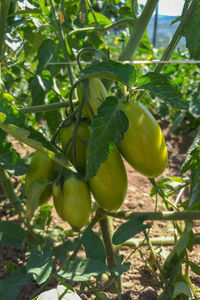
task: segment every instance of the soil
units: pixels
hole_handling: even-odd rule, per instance
[[[119,252],[126,258],[131,257],[127,260],[132,263],[129,271],[122,276],[122,282],[123,288],[122,299],[125,300],[133,299],[144,300],[146,299],[151,300],[157,299],[157,297],[161,291],[159,285],[145,265],[144,260],[140,257],[139,252],[124,246]],[[149,180],[135,171],[125,162],[127,171],[129,184],[126,199],[121,209],[131,211],[154,211],[155,207],[155,200],[150,195],[152,186]],[[180,176],[180,168],[186,156],[186,152],[193,140],[189,135],[177,136],[173,134],[167,135],[168,129],[167,123],[162,123],[161,126],[166,139],[169,155],[169,166],[161,177],[170,176]],[[15,269],[25,263],[26,259],[25,249],[17,249],[0,245],[0,282],[8,273],[5,266],[8,262],[12,262]],[[160,236],[168,237],[173,236],[173,227],[171,222],[155,221],[150,223],[152,227],[149,234],[150,238],[162,237]],[[0,207],[0,214],[1,220],[9,220],[17,222],[16,214],[10,208],[7,201],[3,199],[2,190],[0,196],[3,200],[4,207]],[[37,290],[39,286],[34,282],[31,284],[20,289],[20,292],[17,298],[19,300],[28,300]],[[157,276],[160,276],[153,259],[147,246],[141,246],[141,250],[146,258],[154,269]],[[189,254],[192,261],[196,263],[200,262],[200,245],[195,245],[192,252]],[[69,227],[58,217],[54,209],[52,210],[53,223],[66,229]],[[173,246],[155,245],[152,247],[158,252],[162,250],[162,254],[166,255],[172,250]],[[198,289],[200,286],[200,278],[191,273],[189,277]],[[158,210],[164,211],[165,207],[161,199],[158,199]],[[184,201],[188,196],[187,188],[180,197],[180,201]],[[195,226],[194,231],[199,233],[200,225],[200,221],[194,221]],[[55,281],[46,286],[45,291],[57,285]],[[113,220],[115,229],[123,222],[118,220]],[[95,299],[94,295],[85,296],[81,295],[81,299]],[[117,295],[105,294],[111,299],[117,299]],[[19,178],[12,177],[13,183],[19,184]],[[158,259],[162,261],[162,255],[158,255]],[[143,237],[141,234],[135,237]],[[172,202],[175,199],[171,198]],[[23,154],[25,156],[26,150]]]

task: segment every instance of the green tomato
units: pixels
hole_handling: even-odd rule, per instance
[[[74,229],[81,229],[85,225],[86,225],[89,219],[91,212],[91,201],[89,189],[87,184],[84,180],[76,178],[75,176],[71,176],[64,180],[62,188],[54,184],[53,187],[54,204],[57,212],[61,219],[68,222]]]
[[[88,100],[91,107],[95,116],[97,113],[97,108],[108,95],[107,96],[107,91],[100,79],[96,78],[91,78],[90,80],[89,78],[88,93]],[[87,117],[91,120],[92,119],[92,115],[90,110],[85,100],[83,107],[83,111]],[[78,97],[81,102],[83,95],[83,84],[79,84],[77,88]]]
[[[115,211],[119,209],[123,202],[125,198],[127,190],[127,176],[125,168],[121,157],[119,152],[117,148],[115,147],[112,153],[110,153],[106,161],[101,164],[95,176],[89,180],[89,184],[92,192],[97,203],[104,209],[110,211]]]
[[[90,129],[88,123],[85,121],[81,121],[78,127],[76,134],[75,142],[76,148],[76,161],[74,161],[74,152],[72,148],[72,141],[70,141],[73,135],[74,128],[74,124],[72,124],[61,129],[60,134],[61,141],[63,150],[65,149],[65,154],[67,158],[75,167],[78,171],[83,173],[85,172],[86,160],[87,142],[89,138],[90,134]],[[66,150],[65,148],[66,144],[67,145]]]
[[[148,177],[156,177],[160,175],[165,169],[167,165],[168,161],[168,154],[166,146],[164,137],[160,128],[157,122],[150,112],[140,103],[135,101],[129,101],[125,103],[122,103],[120,108],[127,115],[129,122],[129,128],[125,133],[124,138],[119,145],[119,149],[121,153],[127,162],[136,170],[140,173]]]
[[[33,157],[31,161],[29,170],[25,178],[25,194],[28,195],[28,192],[30,184],[36,181],[37,181],[41,183],[45,183],[55,178],[54,163],[50,158],[41,152],[40,151],[36,151],[33,155]],[[39,204],[41,205],[47,202],[50,198],[52,194],[52,185],[48,184],[50,185],[47,185],[43,192],[41,194],[39,200]]]

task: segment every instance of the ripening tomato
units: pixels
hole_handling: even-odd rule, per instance
[[[96,78],[91,78],[90,80],[89,78],[88,93],[88,100],[91,107],[94,113],[94,116],[97,112],[97,109],[98,107],[107,96],[107,91],[100,79]],[[92,118],[92,114],[85,100],[83,107],[83,111],[87,117],[91,120]],[[83,85],[82,83],[78,85],[77,90],[79,100],[81,100],[83,96]]]
[[[117,148],[115,147],[112,153],[110,153],[106,161],[101,164],[95,176],[89,180],[89,184],[92,192],[97,203],[104,209],[110,211],[114,211],[119,209],[123,202],[125,198],[127,190],[127,176],[125,168],[121,157],[119,152]]]
[[[25,192],[27,196],[28,194],[29,185],[35,181],[37,181],[41,183],[45,183],[51,180],[55,177],[54,163],[52,159],[51,159],[40,151],[35,151],[35,152],[31,161],[29,170],[25,178]],[[41,194],[39,200],[39,204],[41,205],[47,202],[50,198],[52,194],[52,185],[48,184],[50,185],[47,185],[43,192]]]
[[[81,121],[78,127],[76,134],[75,142],[76,148],[76,162],[74,159],[74,152],[72,146],[72,141],[69,140],[72,139],[74,128],[74,124],[72,124],[68,126],[62,128],[60,132],[60,136],[63,150],[65,149],[65,154],[67,158],[75,167],[78,171],[84,173],[85,171],[86,160],[87,142],[89,138],[90,134],[90,129],[88,123],[85,121]]]
[[[142,174],[148,177],[156,177],[160,175],[165,169],[167,165],[168,161],[168,154],[166,146],[164,137],[160,128],[157,122],[150,112],[139,102],[133,101],[129,101],[125,103],[122,103],[120,109],[125,112],[128,118],[129,122],[129,128],[125,133],[124,138],[119,145],[119,149],[121,153],[128,163],[136,170]]]
[[[54,204],[57,212],[61,219],[68,222],[74,229],[79,229],[86,225],[89,219],[91,212],[91,200],[88,185],[84,180],[80,179],[73,175],[67,178],[66,178],[64,182],[62,187],[59,185],[54,184],[52,190],[54,198]]]

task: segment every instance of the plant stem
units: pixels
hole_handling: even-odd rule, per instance
[[[55,19],[58,31],[58,38],[60,42],[61,46],[63,50],[64,56],[66,61],[69,62],[70,60],[70,59],[66,46],[64,34],[62,26],[59,20],[56,16],[55,8],[53,2],[53,0],[50,0],[50,4],[52,9],[52,13],[54,18]],[[68,72],[71,85],[73,85],[73,74],[70,65],[67,65]]]
[[[106,252],[107,263],[109,268],[111,269],[111,280],[116,277],[114,276],[116,275],[112,274],[112,267],[114,267],[115,263],[115,256],[117,255],[118,251],[118,247],[114,246],[112,242],[112,240],[113,232],[114,232],[111,218],[105,215],[100,221],[100,225],[103,239]],[[118,288],[121,292],[122,288],[121,279],[119,275],[116,279],[117,281]],[[116,291],[117,293],[117,289],[115,287]]]
[[[44,111],[49,111],[58,109],[63,108],[69,107],[70,105],[70,103],[68,102],[58,102],[54,103],[42,105],[39,105],[30,107],[20,108],[19,109],[21,112],[26,114],[37,113]],[[73,103],[76,104],[79,102],[76,100],[74,100]]]
[[[0,183],[2,188],[5,195],[10,201],[10,202],[15,209],[19,215],[21,219],[24,219],[25,215],[25,211],[22,205],[20,200],[17,196],[15,192],[14,187],[7,172],[5,170],[1,169],[0,170]]]
[[[0,57],[3,56],[4,50],[3,52],[3,47],[5,39],[4,37],[5,33],[6,24],[8,11],[10,6],[10,0],[1,0],[0,3]]]
[[[128,220],[134,218],[143,218],[146,220],[152,220],[156,221],[161,220],[159,221],[180,220],[200,220],[200,211],[183,211],[173,212],[169,211],[163,212],[127,212],[125,211],[111,212],[101,210],[103,211],[101,212],[107,215],[116,218]]]
[[[153,13],[157,5],[158,1],[159,0],[148,0],[141,14],[137,20],[136,18],[136,22],[131,33],[130,38],[126,46],[122,52],[119,58],[120,61],[132,59],[132,57],[140,42],[148,24]]]
[[[185,26],[190,19],[195,10],[199,4],[199,0],[193,0],[185,15],[183,17],[172,38],[165,51],[161,59],[162,60],[168,60],[178,43],[183,34],[183,33]],[[163,68],[166,65],[164,64],[158,64],[156,68],[155,67],[155,72],[160,72]]]

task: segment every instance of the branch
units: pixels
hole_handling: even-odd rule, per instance
[[[1,0],[0,3],[0,58],[3,54],[3,45],[5,40],[4,36],[5,34],[5,30],[6,26],[7,16],[10,4],[10,0]]]
[[[130,38],[126,46],[122,52],[119,58],[119,60],[131,60],[133,55],[139,44],[146,29],[152,15],[157,5],[158,1],[159,0],[148,0],[139,18],[137,19],[136,20],[135,26],[134,26],[130,36]]]
[[[128,220],[132,218],[143,218],[146,220],[154,220],[154,221],[158,220],[162,221],[175,220],[200,220],[200,211],[193,211],[173,212],[169,211],[163,212],[130,212],[124,211],[112,212],[104,211],[102,208],[101,211],[104,214],[111,216],[115,218]]]
[[[183,34],[184,28],[185,30],[185,25],[187,24],[191,17],[194,12],[199,4],[199,0],[193,0],[191,4],[186,13],[182,19],[173,36],[164,53],[161,59],[161,61],[164,61],[169,59],[171,55],[178,43]],[[160,72],[163,68],[166,65],[164,64],[158,64],[156,68],[155,67],[155,72]]]

